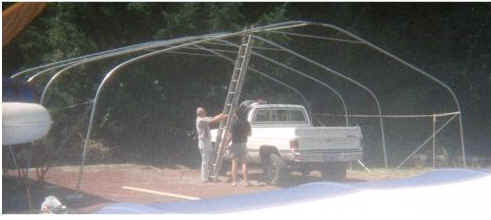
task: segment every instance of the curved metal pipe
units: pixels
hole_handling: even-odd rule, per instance
[[[307,22],[314,25],[318,25],[334,29],[350,36],[360,41],[379,52],[380,52],[392,58],[408,67],[425,76],[429,78],[441,86],[448,90],[448,91],[451,95],[456,105],[458,111],[461,112],[461,107],[456,95],[452,89],[447,85],[443,82],[425,71],[407,62],[393,54],[383,49],[364,39],[348,31],[334,25],[323,23],[311,22]]]
[[[312,123],[312,119],[311,116],[312,116],[310,104],[305,97],[300,91],[293,87],[279,80],[278,79],[268,75],[267,74],[252,67],[248,67],[250,70],[259,74],[264,77],[269,79],[273,81],[290,89],[300,96],[303,101],[304,102],[306,107],[309,114],[309,118]],[[234,62],[233,60],[232,62]]]
[[[39,76],[52,70],[70,65],[69,68],[64,68],[64,71],[68,70],[74,67],[87,63],[117,56],[124,55],[128,53],[136,52],[138,51],[126,51],[123,53],[124,52],[117,53],[119,52],[111,53],[107,53],[95,55],[90,55],[84,56],[84,58],[79,59],[75,60],[77,61],[69,62],[45,69],[36,73],[30,77],[29,77],[27,81],[30,82],[35,79]]]
[[[260,57],[268,61],[298,74],[315,82],[327,88],[337,96],[341,103],[343,107],[345,118],[345,123],[347,127],[349,125],[348,114],[348,109],[345,103],[345,101],[341,94],[338,91],[322,81],[296,69],[281,63],[275,60],[262,55],[256,52],[252,51],[251,52],[252,54]],[[235,44],[225,40],[217,40],[227,44],[232,45],[236,47],[240,47],[239,46]]]
[[[76,188],[80,189],[81,180],[83,173],[83,169],[85,162],[88,141],[89,141],[92,129],[93,122],[97,106],[97,102],[103,88],[105,84],[110,78],[112,76],[119,70],[123,67],[132,63],[140,60],[146,58],[163,53],[169,51],[189,46],[216,39],[217,38],[208,38],[206,39],[198,40],[163,49],[155,51],[142,55],[132,58],[118,65],[109,71],[99,85],[94,98],[92,107],[90,115],[89,123],[85,140],[83,150],[82,160],[80,169],[79,176]],[[234,36],[238,34],[230,34],[230,36]]]
[[[45,97],[48,89],[57,77],[66,71],[67,71],[77,66],[94,61],[101,60],[101,59],[110,58],[115,56],[122,55],[133,52],[137,52],[132,50],[133,51],[127,51],[121,52],[119,51],[113,54],[113,53],[109,54],[95,55],[89,56],[91,55],[84,56],[85,58],[81,60],[81,59],[69,63],[56,66],[43,70],[30,77],[27,81],[29,82],[42,74],[43,74],[54,69],[62,67],[67,65],[71,65],[59,71],[54,75],[52,76],[44,88],[41,97],[40,102],[43,106]],[[156,47],[160,47],[163,46],[160,42],[155,42],[160,44]],[[141,44],[147,46],[150,44],[146,43]],[[140,50],[147,50],[150,48],[144,48]]]
[[[54,70],[61,68],[62,68],[67,64],[65,64],[61,65],[53,66],[38,72],[32,76],[29,77],[26,81],[29,83],[40,75],[48,72]],[[76,61],[72,62],[67,65],[78,62]]]
[[[464,167],[466,167],[466,158],[465,147],[463,126],[462,117],[462,110],[461,105],[454,91],[450,87],[440,80],[423,70],[407,62],[395,55],[362,38],[344,29],[332,24],[318,22],[300,21],[296,22],[303,22],[304,25],[315,25],[333,29],[345,34],[361,42],[371,48],[397,61],[430,79],[446,89],[450,94],[453,100],[456,105],[457,110],[460,114],[459,119],[459,127],[461,146]],[[286,27],[285,29],[291,27]]]
[[[260,27],[256,27],[232,33],[207,34],[198,36],[184,37],[172,40],[162,40],[150,42],[136,44],[132,45],[86,55],[46,64],[30,68],[13,74],[10,78],[15,78],[19,76],[35,70],[56,66],[53,68],[60,68],[64,66],[69,65],[80,60],[85,60],[81,64],[93,61],[93,57],[95,60],[102,59],[109,57],[118,56],[138,51],[161,47],[168,46],[179,43],[183,43],[189,41],[208,39],[219,38],[223,38],[235,36],[240,35],[247,32],[258,32],[268,30],[273,30],[297,27],[308,25],[306,22],[300,21],[286,21],[288,22],[283,22],[264,26]],[[170,44],[169,41],[173,41]],[[38,76],[31,79],[32,80]]]
[[[218,36],[206,38],[206,36],[191,37],[187,39],[188,40],[193,39],[200,39],[204,41],[235,36],[248,32],[252,32],[271,31],[291,28],[312,25],[317,25],[335,29],[352,37],[366,44],[372,48],[398,61],[435,81],[442,86],[449,90],[457,106],[458,111],[461,112],[460,104],[452,89],[442,82],[420,69],[406,62],[392,54],[349,32],[343,29],[333,25],[322,23],[299,21],[292,21],[288,22],[284,22],[276,24],[252,28],[248,30],[241,31],[230,34],[225,34]],[[162,47],[162,45],[158,45],[154,42],[150,43],[152,44],[144,43],[147,46],[143,46],[115,52],[111,52],[111,56],[116,56],[147,49]],[[460,133],[464,164],[465,167],[465,151],[463,134],[462,118],[460,114],[459,120],[460,124]],[[54,65],[61,62],[57,62],[25,70],[22,73],[29,71]],[[94,60],[91,60],[80,61],[80,65]],[[181,41],[176,41],[173,43],[182,43],[186,40],[178,39]],[[104,58],[99,55],[93,59],[96,60]],[[61,64],[59,67],[71,64]],[[18,73],[11,78],[21,75]],[[73,58],[76,59],[83,59],[83,57]],[[383,144],[385,147],[385,141],[383,137]],[[379,108],[380,105],[377,100],[377,105]],[[167,46],[173,44],[166,43]],[[64,63],[69,61],[60,61]],[[172,48],[166,48],[170,50]]]
[[[248,70],[250,70],[257,73],[266,78],[272,80],[272,81],[284,86],[289,89],[291,90],[298,95],[299,95],[305,104],[309,113],[309,117],[311,117],[311,113],[310,104],[305,97],[299,90],[288,84],[283,82],[282,81],[267,74],[252,67],[248,67]],[[231,58],[226,56],[212,49],[197,45],[194,46],[197,47],[197,48],[208,51],[213,54],[222,58],[234,64],[236,62]]]
[[[302,34],[289,32],[281,31],[271,31],[269,32],[275,33],[288,35],[302,37],[314,39],[317,39],[331,41],[335,41],[344,43],[359,44],[363,44],[363,42],[352,40],[343,39],[328,37],[323,37],[306,34]]]
[[[27,69],[23,71],[14,74],[10,78],[14,78],[31,71],[38,70],[36,69],[48,68],[39,72],[28,78],[27,82],[30,82],[39,76],[52,70],[63,67],[68,65],[77,63],[79,65],[103,59],[127,54],[131,53],[165,46],[169,46],[173,44],[202,39],[212,37],[217,35],[201,35],[203,36],[188,37],[180,38],[173,41],[174,42],[169,44],[170,40],[166,40],[151,42],[137,44],[119,48],[100,52],[86,55],[80,57],[72,58],[61,61],[39,66]],[[250,31],[257,29],[258,28],[254,28],[249,30],[226,34],[219,35],[224,38],[234,36]],[[285,24],[293,23],[294,27],[297,27],[299,23],[303,24],[303,22],[285,22],[280,24]],[[271,26],[278,26],[279,24],[270,25]],[[265,29],[266,27],[260,27]]]
[[[382,115],[382,112],[380,104],[378,99],[376,95],[367,87],[363,85],[357,81],[350,78],[330,68],[310,59],[300,54],[280,45],[276,43],[263,38],[258,36],[253,36],[254,38],[262,41],[273,46],[275,46],[284,50],[304,60],[321,68],[338,76],[343,78],[367,91],[374,100],[375,100],[377,108],[379,115]],[[381,131],[382,141],[382,145],[384,156],[384,163],[386,168],[388,168],[387,153],[386,154],[385,137],[383,119],[384,118],[380,117],[379,120]]]
[[[47,90],[57,77],[63,73],[64,72],[74,67],[79,65],[79,63],[76,63],[72,65],[64,68],[53,75],[45,86],[41,95],[40,102],[41,105],[45,106],[45,98],[47,91]]]
[[[133,47],[136,47],[144,45],[150,43],[146,42],[148,43],[143,43],[127,46],[109,50],[99,52],[85,55],[78,57],[71,58],[64,60],[47,64],[30,68],[27,69],[16,73],[9,78],[14,78],[19,76],[25,73],[44,68],[52,67],[59,68],[76,62],[83,59],[92,57],[106,54],[111,53],[115,53],[119,51],[122,51],[130,49]],[[159,41],[155,42],[156,43]]]
[[[45,69],[35,74],[28,79],[28,83],[33,80],[39,76],[53,69],[65,67],[65,66],[77,63],[79,65],[95,61],[113,57],[156,48],[167,46],[170,46],[174,44],[205,39],[212,35],[202,35],[204,36],[191,37],[187,37],[181,38],[174,40],[165,40],[146,43],[142,43],[110,50],[96,53],[90,54],[75,58],[73,58],[62,61],[44,65],[28,69],[15,74],[10,78],[14,78],[18,76],[34,70],[41,69],[45,67],[50,67],[47,69]],[[230,33],[229,35],[223,34],[222,37],[229,37]]]
[[[463,128],[461,106],[455,93],[450,87],[440,80],[423,70],[407,62],[395,55],[385,50],[362,38],[348,31],[334,25],[330,24],[314,22],[306,22],[308,23],[325,27],[331,28],[341,32],[360,41],[364,43],[373,49],[386,55],[392,58],[419,73],[423,75],[432,80],[449,91],[456,105],[458,113],[460,111],[459,122],[460,138],[461,142],[461,146],[463,161],[463,166],[466,167],[466,163],[465,148]]]

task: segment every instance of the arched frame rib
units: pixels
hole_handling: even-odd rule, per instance
[[[289,22],[284,22],[276,24],[253,28],[246,30],[229,34],[203,36],[195,38],[192,40],[177,42],[175,44],[181,43],[189,45],[196,44],[199,40],[204,42],[215,39],[221,39],[234,36],[237,36],[246,32],[255,32],[272,31],[314,25],[333,29],[343,33],[357,40],[383,54],[392,58],[406,66],[427,77],[448,90],[452,97],[456,105],[459,112],[459,126],[463,160],[464,162],[464,166],[466,166],[465,148],[460,104],[455,94],[451,88],[441,81],[422,70],[377,46],[350,32],[334,25],[324,23],[297,21],[293,21]],[[70,59],[59,62],[28,69],[11,77],[15,77],[27,73],[31,71],[56,66],[61,68],[62,67],[74,64],[76,62],[80,65],[86,63],[105,58],[114,56],[118,56],[132,52],[150,49],[154,49],[163,46],[153,42],[145,43],[145,46],[136,46],[129,49],[114,52],[110,52],[94,55],[89,58]],[[166,51],[156,51],[129,60],[117,66],[116,68],[129,64],[127,62],[136,59],[141,59],[158,53],[162,53]],[[96,98],[97,98],[104,82],[109,78],[110,74],[108,74],[99,86]],[[179,45],[177,46],[173,46],[163,50],[172,50],[183,45]],[[63,72],[60,70],[58,76]],[[96,103],[94,98],[94,109]],[[71,68],[65,68],[64,71],[65,71]],[[189,41],[193,41],[190,44]]]
[[[295,93],[300,96],[306,107],[309,112],[309,117],[311,117],[311,113],[310,104],[303,94],[297,89],[294,87],[278,79],[267,74],[252,67],[248,67],[248,70],[250,70],[258,74],[287,88],[291,90]],[[203,46],[197,45],[193,45],[196,47],[200,49],[205,50],[232,63],[233,65],[235,62],[233,59],[214,50]]]
[[[466,167],[466,158],[465,147],[463,126],[462,117],[462,112],[460,103],[454,91],[446,84],[440,80],[423,70],[409,63],[395,55],[387,51],[364,39],[346,30],[331,24],[315,22],[307,22],[310,24],[317,25],[333,29],[343,33],[362,42],[366,45],[375,50],[397,61],[419,73],[430,79],[446,89],[450,94],[456,106],[457,110],[460,114],[459,115],[459,129],[461,145],[463,164],[464,167]]]
[[[97,106],[97,102],[103,88],[105,84],[117,71],[126,66],[137,61],[169,51],[185,47],[190,46],[209,41],[217,39],[221,39],[231,37],[239,36],[245,33],[248,33],[257,28],[253,28],[250,30],[246,30],[229,34],[225,34],[218,36],[209,36],[203,39],[193,41],[180,44],[179,45],[155,51],[142,55],[132,58],[118,65],[109,71],[105,76],[101,83],[100,83],[95,95],[92,106],[89,121],[89,123],[83,148],[82,159],[77,183],[76,188],[80,190],[81,179],[83,175],[83,170],[84,168],[87,149],[87,145],[90,138],[94,118]],[[283,22],[286,23],[298,23],[296,24],[291,24],[294,26],[302,26],[305,24],[294,22]],[[275,24],[266,26],[269,28],[276,29],[277,24]],[[145,49],[151,49],[150,47]]]
[[[349,125],[348,114],[348,109],[346,105],[345,101],[342,95],[335,89],[326,83],[301,71],[298,70],[275,60],[265,56],[259,53],[252,51],[252,54],[268,61],[284,68],[298,74],[315,82],[327,88],[337,96],[337,97],[340,101],[344,111],[345,115],[345,123],[347,127]],[[238,47],[239,45],[231,43],[231,42],[224,40],[217,40],[223,42],[229,45],[234,45],[232,46]]]
[[[297,57],[318,67],[345,79],[359,87],[367,91],[374,100],[376,104],[379,115],[382,115],[382,111],[379,100],[373,91],[367,87],[355,80],[342,74],[341,73],[330,68],[317,62],[306,57],[294,51],[287,48],[276,43],[258,36],[253,36],[254,38],[264,42],[268,44],[282,49],[289,53],[294,55]],[[381,135],[382,145],[384,157],[384,162],[385,168],[388,168],[388,161],[385,142],[385,136],[383,118],[380,116],[379,120]]]

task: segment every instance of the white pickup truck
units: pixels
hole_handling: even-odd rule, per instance
[[[323,178],[336,179],[341,179],[345,177],[348,162],[362,160],[362,148],[361,141],[363,137],[361,131],[360,127],[314,127],[311,122],[309,115],[304,107],[300,105],[274,104],[259,104],[255,103],[248,106],[247,119],[251,123],[252,133],[248,140],[247,146],[248,150],[248,163],[254,163],[261,164],[264,170],[264,174],[265,180],[273,184],[279,184],[281,180],[289,171],[298,170],[304,175],[309,173],[313,170],[320,170],[322,174]],[[216,140],[217,129],[211,131],[212,136],[212,140]],[[230,159],[225,157],[226,160]]]

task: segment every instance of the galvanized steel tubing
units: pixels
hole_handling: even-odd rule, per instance
[[[248,67],[248,70],[250,70],[257,73],[262,76],[273,81],[291,90],[298,95],[299,95],[306,106],[308,111],[309,111],[309,118],[311,113],[310,109],[310,105],[306,98],[305,97],[299,90],[288,84],[274,77],[270,76],[267,74],[252,67]],[[235,61],[231,58],[224,55],[212,49],[197,45],[194,45],[195,47],[208,51],[216,56],[220,57],[234,64]]]
[[[432,80],[449,91],[456,105],[457,109],[459,113],[459,126],[461,146],[463,162],[463,166],[466,167],[466,163],[465,148],[463,128],[461,106],[456,95],[452,89],[446,84],[440,80],[423,70],[409,63],[389,52],[356,35],[348,31],[334,25],[325,23],[311,22],[307,22],[314,25],[316,25],[331,28],[341,32],[360,41],[364,43],[371,48],[384,54],[392,58],[419,73]]]
[[[323,69],[338,76],[343,78],[367,91],[370,95],[375,101],[377,106],[378,113],[382,116],[382,112],[380,104],[378,99],[376,95],[367,87],[363,85],[357,81],[350,78],[326,66],[308,58],[300,54],[289,49],[278,44],[263,38],[262,37],[254,36],[255,38],[273,46],[280,48],[302,59]],[[380,127],[382,140],[382,145],[384,156],[384,163],[386,168],[388,168],[387,153],[386,154],[385,139],[384,126],[383,122],[383,118],[379,118]]]
[[[132,63],[140,60],[146,58],[163,53],[169,51],[197,44],[216,39],[218,37],[211,37],[197,40],[190,42],[185,43],[175,46],[159,50],[135,57],[124,62],[118,65],[109,71],[104,78],[100,84],[97,90],[96,94],[94,98],[89,120],[89,123],[83,149],[81,167],[80,166],[79,176],[76,188],[80,189],[81,180],[83,175],[83,171],[86,158],[87,145],[90,138],[94,118],[97,106],[98,99],[103,88],[106,82],[119,70],[123,67]],[[221,35],[219,36],[223,38],[227,37],[231,37],[239,35],[246,32],[238,32],[230,34]]]
[[[342,104],[345,115],[345,123],[347,127],[349,125],[348,114],[348,110],[344,99],[340,93],[329,85],[323,82],[322,81],[296,69],[270,58],[256,52],[252,51],[252,54],[256,56],[260,57],[268,61],[298,74],[315,82],[327,88],[331,91],[337,96],[341,103]],[[230,45],[238,46],[228,41],[222,40],[218,40]]]
[[[46,91],[55,79],[64,72],[78,65],[106,58],[123,55],[135,52],[141,51],[179,44],[179,45],[160,50],[136,57],[120,64],[108,73],[100,85],[97,91],[92,108],[91,116],[85,144],[90,136],[90,132],[96,107],[97,99],[103,86],[105,81],[118,69],[132,62],[154,55],[186,46],[192,45],[217,39],[221,39],[240,35],[247,32],[258,32],[269,31],[274,32],[278,30],[314,25],[321,26],[334,29],[356,39],[362,43],[396,60],[436,82],[448,90],[452,96],[460,114],[459,119],[461,144],[463,155],[464,166],[466,165],[465,154],[465,148],[463,134],[463,130],[460,104],[454,92],[444,83],[422,70],[390,53],[359,37],[339,27],[329,24],[315,22],[293,21],[253,28],[246,30],[233,33],[228,33],[205,35],[193,37],[187,37],[170,40],[152,42],[133,45],[112,50],[105,51],[84,56],[65,60],[49,64],[27,69],[12,76],[12,78],[36,70],[45,69],[28,79],[32,80],[36,77],[52,70],[70,65],[70,66],[58,72],[52,77],[43,91],[43,103],[45,100]],[[337,75],[346,79],[353,83],[366,89],[376,100],[377,106],[381,115],[380,105],[374,94],[367,88],[355,81],[337,72],[332,72]],[[384,161],[387,168],[387,158],[385,148],[385,141],[383,129],[383,123],[381,119],[382,144],[384,149]],[[80,174],[83,170],[83,164],[85,160],[85,145]],[[320,67],[329,71],[330,69],[322,65]],[[79,187],[81,175],[80,175],[77,187]],[[310,59],[299,55],[308,60]],[[328,41],[333,39],[324,39]]]

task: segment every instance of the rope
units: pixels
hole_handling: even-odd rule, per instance
[[[204,56],[213,57],[217,55],[204,54],[200,53],[185,52],[171,51],[167,51],[169,52],[165,52],[165,54],[174,54],[191,55]],[[237,51],[229,50],[225,50],[213,49],[216,51],[230,53],[237,53]],[[185,47],[182,49],[197,50],[196,48],[189,47]],[[160,49],[149,49],[145,50],[150,52],[153,51],[157,51]]]
[[[322,37],[310,35],[304,34],[295,33],[282,31],[269,31],[273,33],[284,34],[289,35],[302,37],[316,39],[326,40],[342,42],[346,43],[359,44],[364,44],[363,42],[356,40],[351,40],[343,39],[328,37]]]
[[[215,51],[219,52],[230,53],[237,54],[238,52],[238,50],[233,50],[217,49],[212,49]],[[195,50],[199,50],[199,51],[203,50],[203,49],[191,47],[184,47],[184,49]],[[211,56],[215,56],[217,55],[213,55]]]
[[[284,51],[282,50],[277,48],[267,47],[255,46],[253,46],[250,48],[263,50],[280,51]],[[228,44],[217,42],[205,42],[202,44],[216,45],[221,46],[234,47]]]
[[[200,56],[213,57],[214,55],[205,54],[197,53],[180,52],[174,52],[175,51],[171,52],[165,52],[165,54],[172,54],[187,55]]]

